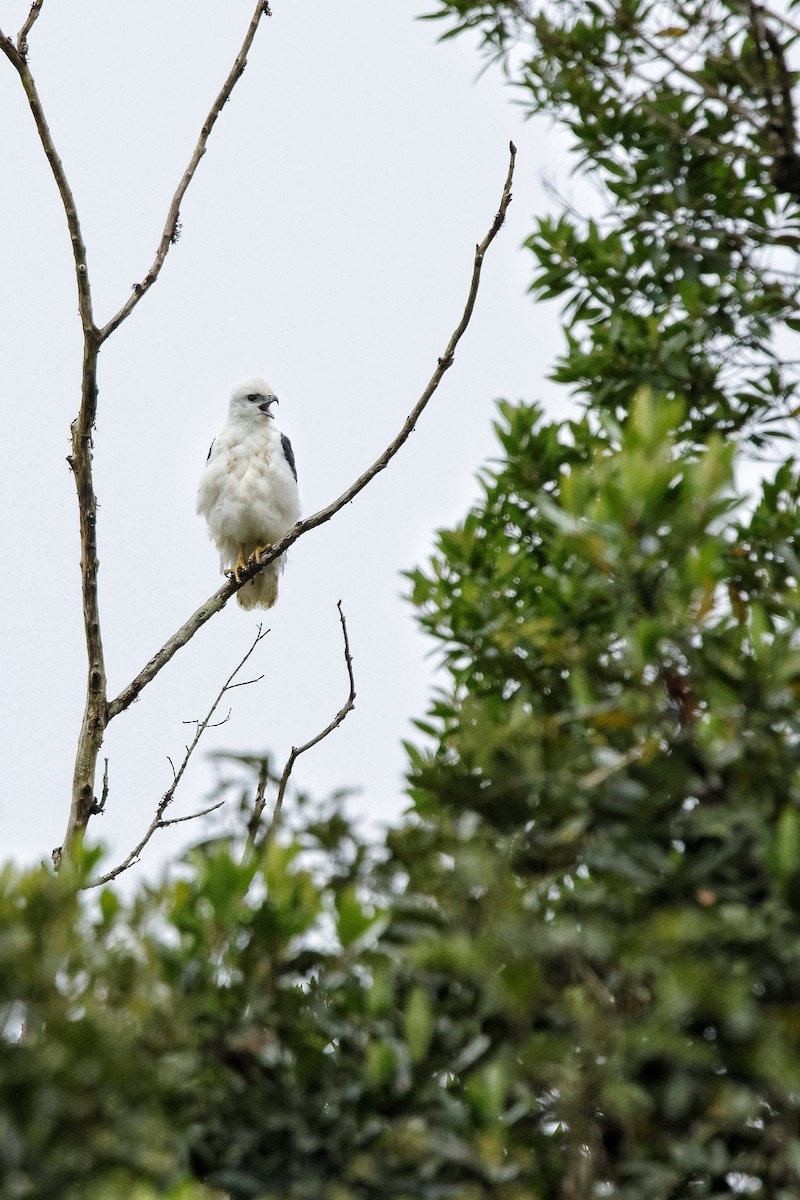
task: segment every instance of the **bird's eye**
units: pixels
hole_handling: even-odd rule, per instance
[[[263,400],[263,397],[259,394],[255,393],[247,394],[247,400],[253,402]]]

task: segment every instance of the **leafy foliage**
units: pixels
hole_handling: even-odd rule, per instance
[[[790,411],[796,371],[778,355],[769,335],[781,324],[797,327],[796,256],[800,244],[797,199],[800,194],[800,172],[790,91],[794,77],[787,63],[796,35],[765,10],[734,0],[695,0],[690,4],[647,0],[442,0],[434,17],[449,20],[449,35],[469,27],[482,30],[485,47],[501,58],[514,48],[514,76],[523,102],[531,111],[554,114],[573,136],[577,161],[591,176],[602,198],[600,216],[585,216],[567,208],[558,216],[540,218],[527,244],[537,260],[532,287],[539,298],[562,297],[567,319],[567,347],[554,378],[571,386],[593,407],[622,414],[640,383],[687,401],[691,433],[748,431],[754,445],[759,446]]]
[[[96,920],[89,920],[79,897],[83,876],[67,868],[58,879],[43,870],[20,876],[7,867],[0,878],[0,1192],[6,1197],[88,1196],[141,1181],[166,1182],[172,1155],[166,1116],[170,1095],[178,1081],[174,1072],[162,1070],[156,1056],[165,1038],[155,1030],[171,1028],[167,995],[158,996],[140,945],[129,939],[116,940],[111,934],[120,903],[108,892]],[[175,1191],[175,1200],[195,1200],[192,1192]]]
[[[242,860],[241,845],[215,839],[192,852],[167,881],[143,889],[128,903],[108,886],[95,902],[80,893],[97,857],[88,855],[81,874],[4,871],[0,896],[3,915],[0,1063],[0,1192],[4,1197],[169,1196],[171,1200],[198,1200],[202,1197],[333,1198],[445,1194],[463,1178],[494,1179],[493,1155],[475,1140],[474,1102],[446,1084],[473,1055],[480,1024],[471,1007],[473,992],[416,959],[408,946],[433,917],[412,900],[397,902],[392,915],[376,902],[381,873],[339,813],[307,821],[299,839]]]
[[[786,460],[750,502],[741,488],[742,462],[793,433],[795,372],[786,348],[796,327],[797,167],[790,57],[796,34],[778,15],[740,3],[442,2],[435,16],[449,21],[448,36],[471,27],[506,65],[530,110],[554,113],[572,131],[578,159],[598,187],[603,212],[585,216],[571,209],[539,221],[527,245],[535,257],[533,292],[564,303],[566,347],[554,374],[584,399],[584,420],[546,424],[535,407],[501,404],[502,462],[484,475],[481,501],[457,529],[444,531],[428,569],[411,573],[412,595],[453,679],[421,724],[428,748],[412,748],[412,795],[422,826],[394,839],[414,887],[433,894],[448,916],[448,938],[468,938],[496,1007],[490,1058],[505,1079],[506,1152],[531,1150],[525,1181],[533,1193],[559,1197],[794,1196],[800,1187],[797,831],[798,827],[798,474]],[[447,864],[434,879],[425,844]]]
[[[695,457],[678,448],[683,415],[675,405],[640,392],[622,430],[590,441],[586,423],[562,430],[512,408],[500,437],[507,448],[524,421],[523,449],[486,478],[480,511],[493,517],[444,534],[430,570],[413,574],[413,594],[432,633],[444,639],[455,688],[431,710],[434,749],[414,752],[413,793],[431,848],[447,852],[448,869],[431,884],[430,863],[407,832],[396,839],[415,888],[431,891],[450,915],[446,940],[467,932],[496,1005],[492,1058],[508,1082],[509,1143],[536,1147],[529,1183],[549,1194],[622,1196],[732,1195],[745,1178],[759,1194],[791,1196],[798,1187],[797,1086],[800,1079],[800,954],[797,879],[800,660],[790,619],[797,610],[797,583],[778,554],[777,576],[754,569],[752,530],[783,519],[776,501],[797,483],[785,466],[749,521],[733,518],[731,447],[713,436]],[[795,504],[783,533],[797,537]]]

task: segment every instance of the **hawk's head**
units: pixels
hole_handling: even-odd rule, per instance
[[[234,389],[231,397],[230,408],[230,416],[251,414],[255,418],[263,416],[272,417],[271,406],[278,403],[278,399],[270,385],[262,379],[257,377],[250,377],[239,383]]]

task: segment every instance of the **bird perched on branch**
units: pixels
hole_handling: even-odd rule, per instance
[[[206,518],[210,533],[220,553],[222,570],[240,581],[248,569],[248,560],[265,552],[299,520],[300,509],[295,460],[289,439],[276,428],[271,409],[279,402],[272,388],[262,379],[252,376],[234,387],[226,422],[211,447],[198,490],[197,511]],[[262,570],[238,591],[237,598],[242,608],[272,607],[277,599],[278,578],[284,562],[283,555]]]

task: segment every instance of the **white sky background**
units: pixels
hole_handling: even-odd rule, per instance
[[[278,422],[294,443],[305,515],[330,502],[375,459],[397,431],[424,387],[464,306],[473,252],[497,209],[512,137],[520,150],[510,218],[487,257],[476,312],[454,365],[403,451],[351,506],[293,548],[276,609],[261,617],[230,605],[201,630],[107,733],[110,780],[108,812],[89,827],[110,846],[111,866],[143,833],[193,730],[181,722],[201,717],[262,620],[272,629],[249,666],[264,681],[233,693],[231,721],[207,735],[175,803],[174,816],[203,805],[213,778],[202,750],[273,751],[278,763],[331,719],[347,693],[336,602],[343,600],[355,663],[358,704],[341,729],[296,763],[295,783],[321,798],[340,787],[361,789],[350,808],[373,818],[392,819],[404,808],[402,739],[429,702],[433,677],[430,642],[417,631],[400,572],[425,561],[436,529],[460,519],[476,494],[475,471],[496,449],[491,427],[496,398],[553,398],[553,414],[564,415],[567,399],[543,379],[560,344],[556,313],[526,296],[532,262],[520,244],[545,206],[542,171],[570,190],[564,140],[544,122],[523,123],[510,91],[464,38],[437,46],[438,23],[416,22],[425,0],[274,1],[231,101],[223,111],[181,211],[182,235],[155,286],[101,352],[94,467],[99,501],[100,596],[110,693],[113,697],[220,583],[217,555],[194,508],[196,487],[209,444],[224,420],[230,388],[244,375],[263,374],[279,394]],[[17,77],[4,58],[0,62],[0,227],[2,234],[0,403],[5,451],[0,483],[3,556],[0,856],[35,863],[63,839],[85,678],[76,500],[68,467],[69,425],[78,410],[81,344],[71,254],[64,216]],[[171,198],[210,105],[232,63],[251,14],[252,0],[47,1],[30,38],[29,60],[76,199],[88,250],[96,318],[102,325],[149,268]],[[151,867],[202,832],[192,823],[158,835],[144,853]],[[29,4],[0,0],[0,27],[8,34],[21,26]]]

